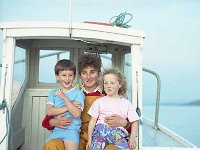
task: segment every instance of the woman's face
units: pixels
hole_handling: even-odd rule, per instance
[[[98,85],[98,80],[99,74],[97,69],[93,67],[89,66],[81,70],[81,72],[80,76],[83,84],[85,88],[88,92],[94,91]]]

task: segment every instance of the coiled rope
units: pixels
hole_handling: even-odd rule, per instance
[[[132,19],[133,18],[132,14],[124,12],[125,13],[121,13],[117,16],[113,16],[110,20],[109,23],[110,23],[114,26],[123,27],[124,28],[128,28],[132,26],[128,25],[128,24]],[[128,19],[126,22],[124,22],[126,18],[127,15],[129,17],[129,21]],[[114,18],[114,22],[113,20]]]
[[[0,142],[0,144],[2,144],[8,134],[8,132],[9,128],[8,130],[9,124],[9,112],[6,100],[4,99],[0,105],[0,111],[3,110],[3,112],[6,108],[6,133],[3,138]]]

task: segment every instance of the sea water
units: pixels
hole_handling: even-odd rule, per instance
[[[200,106],[180,105],[161,105],[159,111],[159,123],[165,126],[171,130],[178,134],[190,142],[198,147],[200,147],[200,131],[199,133],[200,127]],[[146,105],[144,106],[143,107],[143,115],[144,115],[149,118],[154,120],[155,114],[155,106],[151,105]]]

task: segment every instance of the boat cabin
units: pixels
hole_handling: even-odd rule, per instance
[[[62,23],[58,23],[16,22],[14,23],[1,23],[0,27],[3,31],[3,44],[1,86],[1,90],[0,99],[6,101],[8,112],[1,112],[0,118],[1,120],[0,133],[1,137],[7,133],[6,138],[0,146],[1,150],[5,149],[36,150],[42,149],[42,146],[45,142],[49,134],[49,131],[43,128],[41,124],[45,116],[45,111],[46,103],[50,90],[58,86],[54,72],[54,66],[59,59],[70,59],[77,65],[79,56],[84,53],[95,53],[101,56],[103,65],[102,70],[106,68],[117,67],[126,74],[129,86],[128,99],[135,105],[141,108],[142,100],[141,98],[142,90],[141,82],[142,78],[142,51],[143,41],[145,37],[145,33],[138,30],[128,29],[99,24],[83,23],[72,24]],[[81,85],[78,75],[76,77],[76,83]],[[9,127],[5,119],[8,119],[10,125]],[[139,129],[139,135],[143,132]]]
[[[106,68],[117,67],[125,74],[128,82],[128,90],[127,97],[132,103],[136,107],[142,112],[142,70],[151,73],[154,72],[142,67],[142,63],[143,41],[146,35],[143,31],[137,30],[130,28],[122,28],[100,23],[89,23],[41,22],[6,22],[0,24],[0,28],[3,32],[3,48],[1,70],[1,77],[0,100],[1,104],[0,117],[0,141],[0,150],[40,150],[45,142],[50,132],[42,127],[42,122],[46,114],[45,107],[50,90],[58,86],[54,73],[54,66],[59,59],[71,59],[77,67],[79,56],[84,53],[97,53],[101,58],[103,63],[102,70]],[[175,150],[185,148],[195,150],[196,146],[161,125],[156,122],[156,126],[152,126],[152,121],[142,115],[141,119],[143,123],[139,125],[137,140],[137,149],[148,150]],[[75,86],[82,83],[77,75],[76,77]]]

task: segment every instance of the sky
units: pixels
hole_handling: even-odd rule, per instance
[[[146,37],[144,41],[143,58],[143,67],[157,72],[161,78],[161,104],[174,104],[187,103],[191,101],[200,100],[200,75],[199,45],[200,39],[200,0],[170,0],[166,1],[154,0],[103,0],[99,1],[89,0],[81,1],[83,0],[73,0],[72,5],[72,20],[76,22],[91,21],[109,22],[110,18],[124,12],[130,13],[134,16],[129,24],[132,28],[141,30],[146,33]],[[0,22],[9,21],[69,21],[69,5],[70,1],[52,0],[14,0],[16,1],[8,0],[0,0]],[[155,100],[155,91],[156,87],[155,78],[151,75],[143,72],[143,100],[147,103],[152,104]],[[0,31],[0,57],[2,54],[2,31]]]

